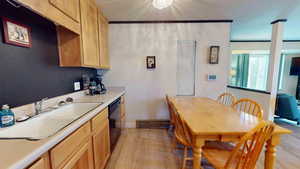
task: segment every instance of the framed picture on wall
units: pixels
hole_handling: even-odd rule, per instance
[[[218,64],[219,60],[219,54],[220,46],[212,46],[210,47],[209,62],[211,64]]]
[[[156,67],[156,61],[155,56],[147,56],[146,61],[147,69],[155,69]]]
[[[3,21],[4,35],[4,39],[5,43],[6,43],[18,46],[30,48],[32,46],[31,35],[30,33],[31,31],[30,27],[27,26],[19,23],[17,22],[3,17],[2,19]]]

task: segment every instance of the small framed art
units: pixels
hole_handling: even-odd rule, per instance
[[[219,54],[220,46],[211,46],[210,48],[209,63],[212,64],[218,64],[219,60]]]
[[[156,61],[155,56],[147,56],[146,61],[147,69],[155,69],[156,67]]]
[[[18,46],[30,48],[32,46],[31,35],[31,28],[25,25],[21,24],[17,22],[6,18],[2,18],[3,22],[4,32],[4,39],[5,43],[6,43]]]

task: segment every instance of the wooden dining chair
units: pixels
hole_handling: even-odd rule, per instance
[[[174,122],[175,124],[174,119],[174,109],[171,104],[170,99],[168,95],[166,95],[166,101],[168,108],[170,120],[170,128],[168,129],[172,129],[174,126]]]
[[[266,142],[271,136],[274,130],[275,125],[270,122],[261,121],[257,126],[241,138],[240,142],[231,150],[218,149],[212,148],[203,148],[203,155],[208,161],[215,169],[255,169],[256,164],[263,147]]]
[[[178,142],[184,146],[184,152],[182,162],[182,169],[184,169],[186,166],[186,162],[189,160],[193,160],[193,158],[188,156],[188,148],[192,147],[192,134],[186,123],[181,117],[179,113],[178,113],[176,109],[175,110],[174,114],[175,126],[175,130],[174,134],[177,142]]]
[[[263,110],[261,106],[261,105],[254,101],[246,98],[243,98],[239,100],[232,105],[232,107],[239,111],[241,111],[247,113],[248,113],[255,116],[260,120],[264,119],[263,118]]]
[[[218,102],[222,104],[232,106],[236,101],[236,97],[230,93],[224,93],[220,95],[217,99]]]

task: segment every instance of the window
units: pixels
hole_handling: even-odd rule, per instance
[[[268,70],[269,58],[269,54],[246,53],[245,53],[243,54],[232,54],[231,59],[231,67],[229,85],[233,86],[252,89],[261,90],[265,91],[267,86]]]

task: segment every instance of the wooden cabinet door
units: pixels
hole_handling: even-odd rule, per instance
[[[89,140],[81,146],[80,145],[80,149],[75,153],[74,153],[68,162],[60,169],[94,169],[93,160],[93,153],[92,144],[91,140]]]
[[[104,69],[109,69],[110,67],[109,55],[108,40],[108,33],[109,25],[107,19],[105,18],[99,8],[98,12],[98,16],[99,32],[99,40],[100,58],[100,67]]]
[[[96,5],[93,1],[87,0],[80,0],[81,23],[81,28],[82,34],[81,32],[82,44],[83,66],[92,67],[98,67],[100,66],[99,55],[99,50],[98,29],[98,16],[97,18],[98,13],[98,9]]]
[[[49,0],[51,4],[71,18],[77,22],[80,22],[79,4],[79,0]]]
[[[102,127],[97,131],[95,133],[93,137],[94,158],[94,161],[95,169],[104,169],[105,166],[108,159],[110,155],[110,147],[109,128],[109,124],[108,120],[105,120],[103,127]],[[100,123],[99,125],[101,125]]]
[[[47,154],[45,155],[43,155],[40,159],[35,162],[29,167],[26,169],[50,169],[49,155]]]

